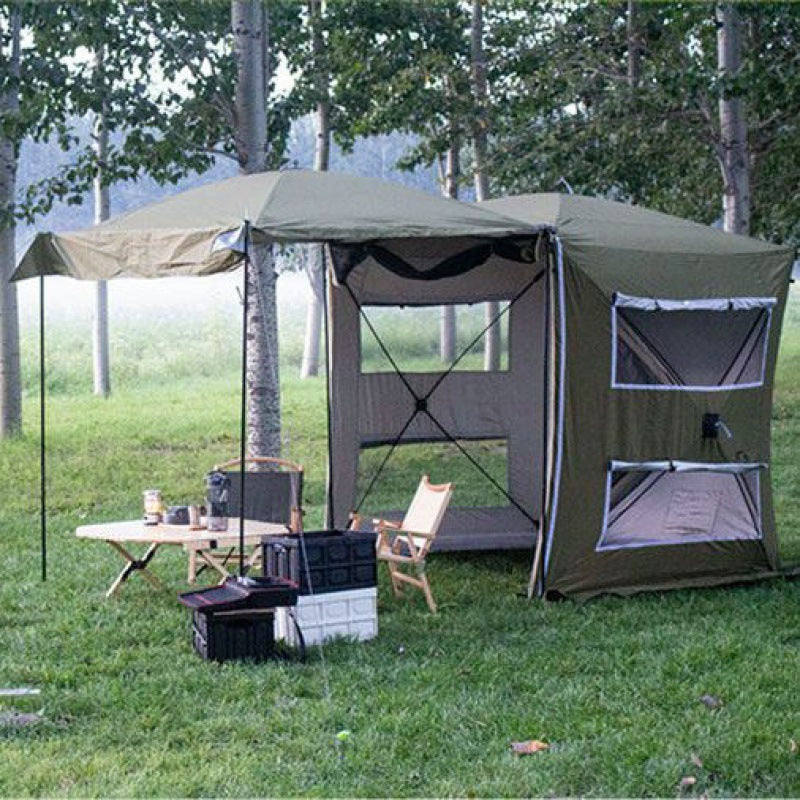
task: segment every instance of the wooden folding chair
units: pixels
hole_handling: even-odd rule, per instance
[[[436,613],[436,606],[425,570],[425,559],[435,539],[439,527],[452,495],[453,483],[434,485],[429,482],[428,476],[424,474],[402,523],[379,519],[373,520],[377,534],[377,558],[387,564],[395,596],[401,596],[404,584],[409,584],[422,590],[431,613]]]

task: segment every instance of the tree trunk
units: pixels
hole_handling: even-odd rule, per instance
[[[110,393],[109,339],[108,316],[108,289],[106,280],[96,281],[95,294],[95,313],[93,323],[93,374],[95,395],[107,397]],[[108,133],[106,125],[106,107],[104,102],[102,108],[95,121],[94,139],[93,144],[97,161],[97,167],[93,183],[94,205],[94,221],[97,225],[110,218],[110,194],[109,187],[103,183],[103,174],[108,148]],[[104,54],[101,48],[95,51],[94,65],[97,75],[102,71]]]
[[[473,93],[475,108],[475,113],[472,125],[474,156],[473,171],[476,199],[481,202],[490,198],[489,184],[486,169],[487,146],[489,125],[487,106],[488,87],[486,62],[483,44],[483,0],[473,0],[471,34],[471,58]],[[492,325],[499,312],[499,303],[495,301],[485,303],[485,325],[490,327],[484,336],[484,369],[488,371],[496,371],[500,369],[501,347],[501,333],[499,321]]]
[[[629,86],[634,89],[638,87],[640,82],[641,44],[637,27],[637,5],[635,0],[628,0],[627,13],[627,74]]]
[[[252,248],[248,277],[250,301],[247,311],[248,331],[247,382],[248,408],[248,451],[250,455],[279,456],[281,451],[280,395],[277,324],[276,278],[270,247]],[[256,0],[234,0],[231,5],[235,60],[237,73],[235,96],[235,145],[241,174],[250,174],[265,170],[268,148],[266,103],[269,86],[269,21],[266,7]]]
[[[321,27],[324,4],[323,0],[309,0],[309,12],[312,37],[312,52],[314,60],[315,80],[317,94],[314,169],[318,171],[327,171],[329,167],[330,135],[328,88],[328,77],[320,63],[324,45]],[[311,289],[306,312],[306,323],[303,356],[301,368],[301,379],[318,375],[319,367],[320,343],[322,326],[325,254],[324,245],[311,245],[310,259],[307,263],[307,272]]]
[[[281,424],[276,282],[277,276],[274,270],[271,247],[252,248],[251,267],[248,273],[249,285],[247,381],[248,397],[248,455],[281,456]]]
[[[13,139],[0,136],[0,207],[2,214],[0,221],[0,435],[4,438],[21,432],[22,410],[18,311],[16,285],[9,281],[15,266],[15,229],[13,211],[16,187],[17,159],[17,144]],[[8,11],[7,23],[9,27],[10,52],[3,55],[7,59],[5,68],[8,78],[7,89],[0,96],[0,115],[6,120],[12,120],[19,112],[20,38],[21,14],[19,5],[13,5]]]
[[[750,189],[749,156],[744,103],[740,96],[723,91],[719,104],[719,113],[721,134],[720,149],[720,160],[724,184],[723,203],[724,229],[729,232],[748,235],[750,225]],[[733,78],[739,75],[742,58],[741,23],[738,11],[732,2],[718,6],[719,23],[717,36],[718,68],[722,78]]]
[[[457,328],[455,308],[452,304],[441,307],[440,324],[440,357],[442,361],[449,365],[456,359],[456,332]],[[444,179],[442,188],[444,195],[454,199],[458,199],[458,183],[460,175],[460,137],[453,126],[450,138],[451,143],[447,153]]]

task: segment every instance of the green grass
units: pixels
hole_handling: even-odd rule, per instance
[[[27,374],[25,434],[0,446],[0,536],[0,686],[32,685],[43,689],[41,700],[15,703],[31,711],[43,705],[47,721],[24,731],[0,730],[0,795],[118,796],[393,795],[796,796],[800,794],[800,763],[789,742],[800,738],[796,680],[800,666],[800,585],[780,580],[750,587],[687,591],[551,605],[519,598],[529,568],[529,554],[436,555],[428,566],[441,613],[431,617],[420,597],[396,603],[380,576],[380,637],[367,644],[334,643],[304,665],[204,664],[191,650],[185,610],[175,602],[186,567],[181,553],[160,552],[153,569],[171,588],[161,595],[135,577],[116,601],[105,601],[103,592],[121,563],[105,544],[75,541],[76,524],[139,515],[142,489],[158,485],[170,501],[190,501],[202,494],[202,475],[211,464],[234,454],[238,446],[237,363],[227,355],[235,321],[222,319],[205,328],[190,322],[168,341],[146,326],[119,331],[114,343],[115,393],[107,402],[89,396],[84,333],[65,327],[50,337],[51,385],[49,412],[50,580],[38,582],[37,447],[34,373]],[[775,398],[774,481],[783,555],[800,561],[800,476],[796,456],[800,431],[800,305],[790,307]],[[307,465],[308,526],[321,522],[325,455],[323,382],[295,380],[298,345],[293,337],[284,344],[283,405],[287,456]],[[381,502],[402,503],[422,465],[448,473],[457,467],[447,453],[402,452]],[[531,738],[550,741],[550,751],[523,759],[509,754],[509,741]],[[497,468],[497,446],[487,442],[475,451],[491,470]],[[721,697],[724,707],[711,712],[698,700],[704,693]],[[342,728],[352,732],[343,748],[334,739]],[[697,778],[692,787],[678,788],[684,775]],[[415,350],[423,366],[432,356]],[[470,492],[467,472],[457,479]],[[25,354],[36,344],[26,337]]]

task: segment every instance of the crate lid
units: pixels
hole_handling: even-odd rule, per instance
[[[287,579],[275,577],[231,577],[220,585],[180,594],[178,598],[179,602],[189,608],[205,613],[262,608],[277,606],[296,605],[299,588],[297,583]]]

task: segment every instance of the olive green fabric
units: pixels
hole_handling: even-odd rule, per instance
[[[542,589],[546,594],[586,598],[604,592],[625,594],[646,589],[719,584],[772,574],[779,567],[769,470],[762,471],[760,507],[761,540],[720,541],[596,551],[603,527],[607,475],[610,461],[675,460],[718,463],[748,461],[770,463],[770,417],[775,363],[794,250],[730,234],[654,212],[617,203],[574,196],[552,194],[515,197],[489,202],[486,206],[512,217],[554,225],[563,245],[564,325],[566,332],[563,430],[556,447],[561,447],[561,474],[551,511],[551,527],[545,548],[545,568]],[[774,297],[763,387],[717,391],[611,389],[611,311],[616,291],[636,297],[685,300],[711,298]],[[733,438],[702,439],[701,426],[704,413],[720,413]]]
[[[124,277],[152,278],[185,275],[207,275],[235,268],[241,260],[241,253],[219,245],[218,237],[249,223],[253,241],[297,242],[332,241],[347,242],[432,237],[495,237],[530,233],[531,226],[505,218],[491,211],[392,183],[340,173],[290,170],[241,176],[195,188],[122,215],[100,225],[72,233],[39,233],[24,255],[12,279],[17,280],[50,273],[91,280]]]

